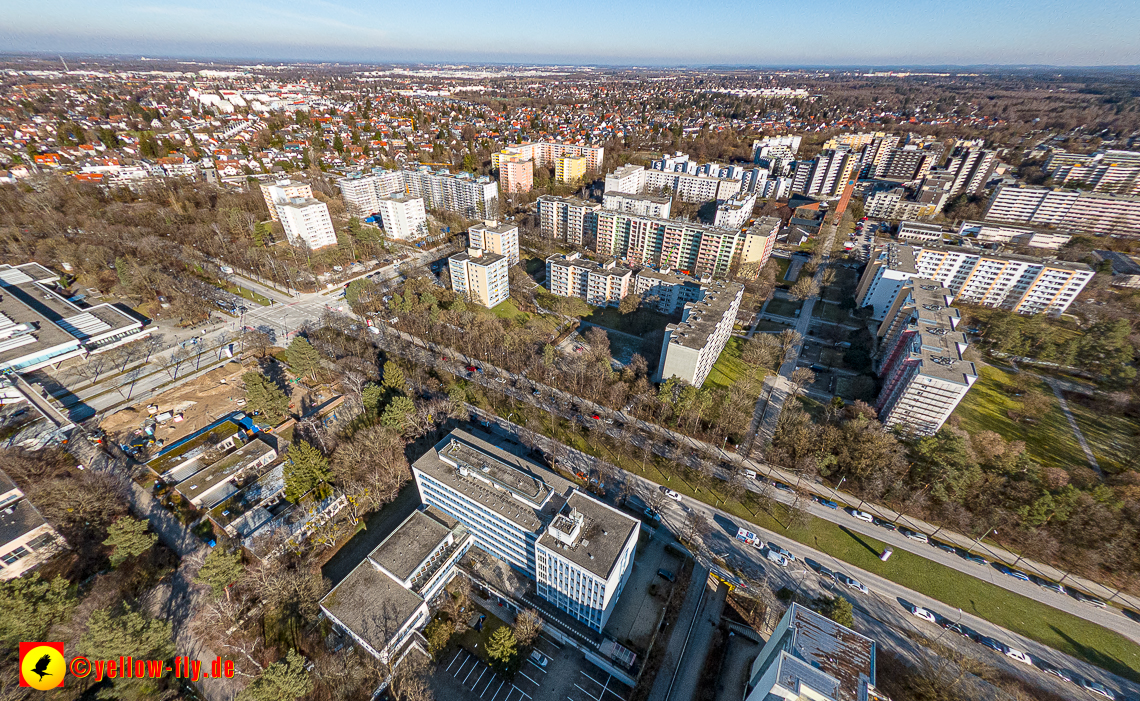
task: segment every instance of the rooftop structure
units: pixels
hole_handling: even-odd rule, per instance
[[[632,270],[617,265],[616,259],[600,264],[582,258],[580,253],[554,254],[546,259],[546,277],[548,289],[554,294],[561,296],[571,296],[583,299],[594,306],[618,306],[620,302],[631,290]]]
[[[6,474],[0,471],[0,580],[8,580],[18,577],[42,563],[66,544],[61,537],[26,498],[24,494]]]
[[[720,281],[702,284],[702,295],[698,300],[685,303],[680,322],[666,327],[656,379],[661,382],[675,376],[696,387],[700,388],[730,337],[744,289],[742,284]]]

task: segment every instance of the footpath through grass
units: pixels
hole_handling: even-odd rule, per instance
[[[651,455],[643,461],[641,450],[619,451],[601,439],[598,431],[588,431],[559,419],[556,439],[561,443],[614,464],[631,473],[708,504],[765,529],[776,532],[846,562],[1007,629],[1133,681],[1140,682],[1140,645],[1113,631],[959,571],[898,549],[887,563],[878,559],[885,543],[830,522],[811,517],[805,526],[787,527],[786,507],[778,504],[771,514],[760,509],[758,496],[750,491],[741,503],[706,485],[697,473],[687,473],[678,464]],[[514,411],[514,421],[552,437],[550,415],[529,405],[494,398],[502,406],[486,406],[503,418]]]

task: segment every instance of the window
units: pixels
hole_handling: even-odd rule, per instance
[[[0,557],[0,561],[7,565],[10,565],[27,556],[29,552],[24,546],[18,546],[15,550]]]

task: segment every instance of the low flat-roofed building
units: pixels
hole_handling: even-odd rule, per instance
[[[392,654],[402,649],[414,631],[425,626],[430,617],[429,605],[456,574],[454,566],[474,541],[466,526],[431,506],[410,515],[359,564],[321,600],[320,606],[329,619],[380,661],[387,661]]]
[[[943,231],[941,225],[912,221],[902,221],[899,226],[898,237],[899,241],[933,243],[941,243],[943,240]]]
[[[18,266],[0,265],[0,370],[27,372],[72,358],[103,352],[146,336],[142,322],[111,304],[101,304],[83,308],[72,302],[57,291],[58,275],[37,263],[28,263]]]
[[[24,494],[6,474],[0,471],[0,580],[9,580],[20,576],[45,561],[66,544],[63,539],[26,498]]]
[[[240,490],[242,477],[249,477],[257,474],[261,469],[274,461],[277,457],[277,450],[257,437],[244,445],[187,477],[177,484],[177,490],[196,507],[210,509]]]
[[[745,701],[888,701],[876,688],[876,642],[794,602],[785,614],[753,663],[745,693]]]

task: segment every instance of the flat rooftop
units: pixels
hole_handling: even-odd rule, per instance
[[[449,257],[449,261],[453,260],[463,262],[465,261],[475,265],[484,266],[490,266],[502,260],[507,260],[506,256],[487,251],[482,251],[481,255],[474,256],[466,252],[462,252]]]
[[[413,513],[373,550],[368,557],[391,573],[400,581],[407,581],[418,567],[438,546],[447,536],[451,529],[428,514],[418,510]]]
[[[668,196],[655,194],[643,193],[627,193],[619,191],[608,191],[604,193],[603,197],[616,197],[630,200],[651,202],[658,204],[668,204],[672,202],[672,198]]]
[[[701,300],[686,303],[682,323],[667,325],[667,330],[672,332],[670,343],[701,350],[707,343],[709,338],[724,318],[743,289],[743,284],[720,281],[714,281],[702,285],[705,292]]]
[[[1049,267],[1085,272],[1093,271],[1086,263],[1063,261],[1052,258],[1013,253],[995,252],[957,246],[941,245],[930,245],[924,244],[915,248],[939,252],[948,252],[961,253],[977,257],[1016,261],[1033,264],[1045,265]]]
[[[584,516],[584,522],[576,543],[572,546],[566,546],[548,533],[544,533],[538,541],[541,545],[603,579],[607,579],[618,562],[618,558],[631,533],[640,528],[640,522],[576,490],[567,501],[561,513],[566,513],[573,509]]]
[[[790,628],[795,631],[792,643],[793,653],[814,668],[822,671],[836,680],[840,686],[836,698],[842,701],[861,701],[861,691],[865,684],[874,684],[876,642],[795,603]]]
[[[270,453],[275,452],[274,448],[258,438],[254,438],[247,443],[178,483],[177,488],[185,496],[192,499],[206,493],[243,470],[246,466]],[[217,503],[205,505],[208,509]],[[234,493],[239,488],[235,484]]]
[[[349,573],[321,602],[321,606],[345,626],[366,642],[375,650],[380,651],[384,649],[395,632],[414,615],[423,602],[422,598],[393,579],[366,558]]]

